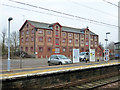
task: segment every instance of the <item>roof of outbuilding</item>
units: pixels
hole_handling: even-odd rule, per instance
[[[56,23],[49,24],[49,23],[40,22],[28,20],[27,21],[31,23],[34,27],[39,28],[52,29],[51,27]],[[84,32],[84,30],[88,29],[86,28],[81,28],[83,29],[77,28],[75,28],[66,26],[62,26],[62,31],[71,32],[76,33],[80,33]],[[90,31],[91,33],[89,34],[94,35],[98,35],[94,33],[91,31]]]

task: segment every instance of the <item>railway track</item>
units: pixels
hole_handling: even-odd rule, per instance
[[[73,86],[68,88],[63,88],[63,90],[74,90],[87,89],[85,90],[94,89],[95,90],[100,87],[104,86],[108,84],[114,83],[120,81],[120,78],[119,80],[118,76],[113,77],[104,79],[91,82],[82,84],[80,85]]]
[[[103,78],[101,75],[102,78],[98,77],[95,77],[95,79],[93,78],[92,77],[90,81],[88,80],[84,81],[86,80],[82,80],[81,82],[79,81],[66,84],[57,85],[43,88],[43,90],[83,90],[81,89],[85,90],[89,90],[93,89],[94,90],[98,89],[101,90],[100,88],[101,88],[109,84],[116,83],[116,82],[120,82],[120,78],[119,75],[112,76],[108,77],[107,76],[108,75],[103,75],[106,76],[106,77]]]

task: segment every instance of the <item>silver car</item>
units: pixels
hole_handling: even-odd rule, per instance
[[[62,55],[51,55],[51,56],[48,60],[48,64],[49,66],[53,64],[59,64],[57,65],[67,64],[71,64],[72,62],[70,58],[69,60],[66,56]]]

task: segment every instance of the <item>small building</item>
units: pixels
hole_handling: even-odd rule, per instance
[[[120,42],[118,42],[114,44],[115,46],[115,57],[116,59],[120,59]]]
[[[81,53],[82,52],[88,52],[89,50],[89,32],[90,34],[90,47],[91,49],[95,49],[96,53],[96,55],[101,52],[103,52],[102,49],[98,49],[100,48],[98,44],[99,42],[99,36],[93,32],[88,29],[90,28],[82,28],[84,29],[69,27],[60,25],[58,22],[56,23],[51,24],[47,23],[39,22],[28,20],[26,20],[24,24],[22,26],[19,31],[20,31],[20,46],[21,50],[26,52],[31,55],[35,55],[36,58],[48,58],[50,55],[60,53],[58,54],[62,54],[68,57],[72,57],[72,52],[73,48],[79,49]]]

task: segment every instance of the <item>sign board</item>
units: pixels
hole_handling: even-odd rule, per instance
[[[104,52],[104,61],[108,61],[109,59],[109,49],[105,49]]]
[[[79,61],[79,49],[73,49],[73,63],[78,63]]]
[[[52,49],[53,52],[55,52],[55,49]]]
[[[55,48],[55,53],[60,53],[60,48]]]
[[[95,49],[90,49],[90,60],[91,62],[95,62]]]

